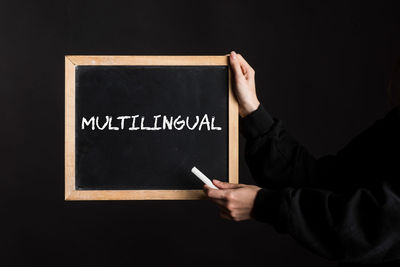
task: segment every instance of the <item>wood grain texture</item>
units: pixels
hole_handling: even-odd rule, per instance
[[[229,114],[229,129],[228,133],[229,143],[229,169],[228,173],[229,177],[229,182],[238,184],[239,180],[239,163],[238,165],[239,159],[239,131],[238,103],[234,94],[232,86],[231,71],[230,66],[228,75],[229,77],[229,91],[228,95],[229,99],[228,98]]]
[[[153,65],[160,66],[164,65],[191,66],[213,65],[218,66],[229,66],[228,55],[222,56],[74,56],[65,56],[65,200],[188,200],[205,199],[205,193],[201,190],[76,190],[75,185],[75,67],[81,65]],[[228,94],[229,134],[228,132],[229,151],[229,167],[228,174],[230,183],[239,183],[238,171],[239,135],[238,122],[238,104],[232,90],[231,77],[231,71],[228,67],[229,90]]]
[[[215,65],[226,66],[228,63],[227,56],[75,56],[71,55],[66,57],[76,65],[156,65],[160,66],[165,65],[183,65],[181,66],[190,65],[196,66],[199,65]]]
[[[66,198],[66,200],[193,200],[206,199],[205,193],[201,190],[73,190]]]
[[[75,189],[75,65],[70,61],[68,57],[65,57],[65,200],[69,197]]]

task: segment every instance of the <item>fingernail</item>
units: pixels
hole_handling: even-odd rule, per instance
[[[232,59],[236,59],[236,55],[235,51],[232,51],[231,53]]]

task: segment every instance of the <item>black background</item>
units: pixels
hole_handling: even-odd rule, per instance
[[[267,266],[332,266],[333,264],[306,251],[288,236],[277,234],[270,226],[251,221],[237,223],[219,220],[216,207],[206,201],[67,202],[63,201],[64,162],[64,54],[224,54],[232,50],[242,53],[255,69],[259,98],[270,112],[284,120],[289,130],[317,156],[336,152],[351,138],[384,114],[388,109],[385,90],[392,65],[400,53],[399,10],[394,1],[153,1],[27,1],[9,0],[0,2],[0,46],[1,182],[0,186],[1,214],[0,260],[3,266],[141,266],[252,266],[260,264]],[[241,153],[240,164],[240,178],[242,183],[253,183]],[[241,139],[241,152],[245,141]]]
[[[75,185],[77,190],[115,189],[119,190],[136,189],[202,189],[203,183],[190,171],[194,165],[211,177],[217,177],[222,181],[228,181],[228,106],[229,78],[227,66],[78,66],[76,70],[75,105],[75,132],[76,136],[75,155]],[[145,117],[143,126],[153,127],[154,123],[153,115],[162,115],[157,122],[160,128],[163,124],[163,116],[185,121],[188,116],[189,126],[193,127],[197,116],[197,127],[191,131],[186,126],[179,130],[145,131],[141,130],[131,131],[127,129],[132,125],[132,118],[125,120],[125,129],[113,130],[94,130],[87,126],[82,131],[81,122],[84,116],[88,121],[92,116],[98,118],[99,127],[105,123],[105,116],[113,116],[110,124],[120,128],[122,123],[115,118],[119,116],[138,115],[135,121],[137,128],[141,123],[141,118]],[[199,131],[199,127],[206,113],[210,124],[221,127],[221,131],[209,130],[204,124]]]

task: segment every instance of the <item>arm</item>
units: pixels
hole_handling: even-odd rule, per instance
[[[301,186],[314,184],[316,181],[316,159],[302,146],[297,142],[288,134],[279,120],[273,119],[259,102],[256,94],[255,81],[255,72],[249,64],[244,59],[241,55],[231,51],[230,58],[230,63],[232,71],[233,87],[235,94],[239,104],[239,111],[241,118],[241,131],[247,140],[245,152],[245,157],[253,177],[260,186],[267,186],[271,188],[282,188],[286,186]]]
[[[378,263],[400,259],[400,206],[399,185],[384,182],[372,189],[362,188],[341,193],[334,193],[330,191],[311,188],[287,188],[275,191],[250,185],[225,183],[213,179],[213,183],[220,189],[217,190],[204,186],[204,190],[208,197],[218,205],[221,217],[230,220],[239,221],[253,218],[259,221],[272,224],[278,232],[289,234],[301,244],[320,256],[334,260],[352,263]]]
[[[261,184],[272,185],[279,189],[275,191],[250,185],[238,185],[213,181],[219,190],[204,187],[206,195],[219,206],[223,218],[234,220],[244,220],[252,218],[271,224],[281,233],[288,233],[305,246],[321,256],[346,262],[375,263],[400,259],[400,193],[397,165],[398,157],[389,156],[388,151],[397,152],[400,145],[397,140],[400,132],[399,116],[398,112],[391,112],[384,123],[380,122],[354,140],[335,156],[329,156],[316,160],[300,145],[288,135],[278,120],[273,120],[263,112],[263,108],[258,107],[245,115],[248,125],[244,125],[244,133],[251,143],[246,152],[248,162],[252,171]],[[336,191],[326,189],[335,184],[344,185],[346,181],[348,186]],[[326,175],[329,178],[320,189],[316,189]],[[259,119],[261,123],[253,123]],[[370,142],[372,137],[376,142]],[[296,187],[288,186],[293,183]]]
[[[258,185],[275,189],[279,189],[289,186],[293,187],[306,186],[316,186],[318,183],[317,178],[317,159],[303,146],[296,141],[286,130],[280,120],[272,118],[267,112],[261,104],[257,110],[248,115],[241,120],[241,133],[246,137],[245,158],[251,173]]]
[[[296,141],[285,129],[281,121],[277,119],[272,120],[261,105],[257,110],[242,119],[242,132],[246,139],[245,158],[253,177],[259,185],[273,189],[281,189],[285,187],[311,187],[337,191],[366,187],[372,187],[376,184],[381,182],[383,178],[389,181],[396,181],[398,173],[396,167],[400,145],[400,114],[399,109],[393,109],[383,118],[375,122],[366,130],[357,136],[335,155],[328,155],[317,159],[309,153],[307,149]]]
[[[254,71],[239,54],[234,58],[231,53],[230,62],[233,72],[233,87],[239,103],[239,109],[241,117],[241,132],[247,139],[245,151],[245,157],[251,173],[258,185],[275,189],[281,189],[285,187],[313,187],[335,191],[369,185],[379,181],[383,177],[390,180],[396,179],[390,171],[397,162],[390,154],[397,154],[396,146],[399,142],[398,134],[400,130],[400,109],[394,109],[387,114],[385,118],[377,121],[371,127],[351,141],[347,146],[335,155],[328,155],[317,159],[303,146],[288,133],[280,120],[271,117],[257,99],[254,78]],[[376,177],[372,179],[365,179],[365,177]]]
[[[371,263],[390,261],[400,259],[400,198],[398,194],[396,184],[382,183],[380,187],[376,187],[374,190],[360,189],[345,193],[337,194],[327,191],[308,188],[289,188],[279,191],[270,191],[266,189],[261,189],[256,196],[252,213],[254,218],[260,221],[271,223],[280,233],[289,233],[300,243],[319,255],[327,258],[346,262]]]

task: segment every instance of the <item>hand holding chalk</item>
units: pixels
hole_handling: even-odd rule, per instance
[[[191,172],[197,176],[203,183],[210,187],[214,189],[218,189],[217,190],[219,189],[213,184],[209,178],[205,176],[202,172],[195,167],[194,166],[191,170]]]

